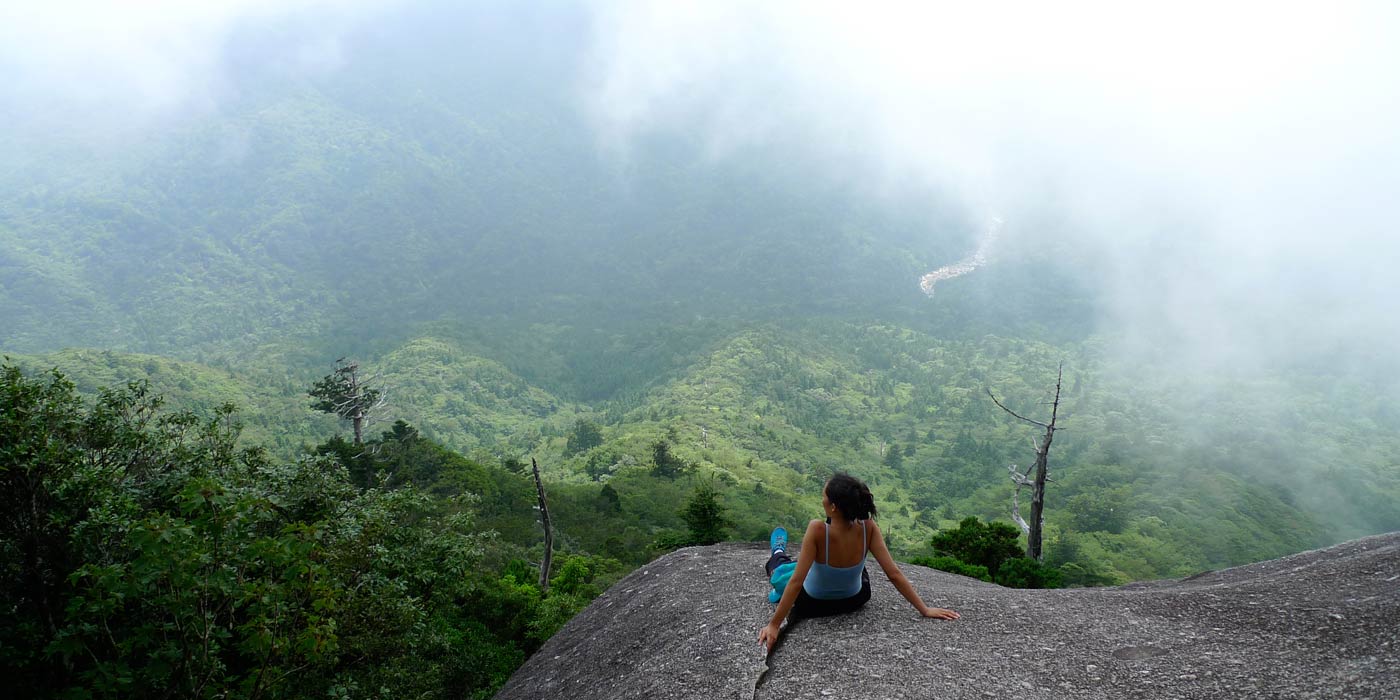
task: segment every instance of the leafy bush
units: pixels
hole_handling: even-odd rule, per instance
[[[662,553],[693,545],[694,543],[690,534],[670,529],[666,529],[659,532],[654,538],[651,545],[654,550]]]
[[[940,531],[931,538],[932,545],[938,553],[954,557],[964,562],[985,567],[995,579],[1003,562],[1023,554],[1019,541],[1019,530],[1010,524],[999,522],[983,523],[975,517],[969,517],[962,520],[957,529]]]
[[[1061,588],[1063,584],[1063,573],[1058,569],[1041,563],[1029,558],[1019,557],[1004,561],[995,577],[995,582],[1000,585],[1013,588],[1036,589]]]
[[[909,563],[969,577],[988,582],[993,582],[992,576],[984,566],[968,564],[954,557],[948,556],[939,556],[935,557],[915,557],[910,559]]]

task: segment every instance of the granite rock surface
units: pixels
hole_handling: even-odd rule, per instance
[[[870,560],[873,600],[856,614],[789,623],[770,656],[756,640],[771,613],[762,566],[768,551],[760,545],[730,544],[678,550],[638,569],[600,596],[520,668],[496,697],[500,700],[583,698],[729,699],[864,698],[1018,699],[1059,698],[1400,698],[1400,533],[1390,533],[1265,562],[1171,580],[1104,588],[1043,591],[1009,589],[918,566],[901,566],[927,603],[960,611],[960,621],[922,620]]]

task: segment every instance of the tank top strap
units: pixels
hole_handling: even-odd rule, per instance
[[[825,530],[825,556],[824,554],[825,561],[822,563],[829,565],[829,553],[830,531],[829,522],[824,524]]]
[[[868,536],[866,528],[866,520],[862,520],[863,545],[862,546],[862,555],[861,559],[863,560],[868,552]]]

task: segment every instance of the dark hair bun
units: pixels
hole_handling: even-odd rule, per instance
[[[861,480],[844,473],[837,473],[826,484],[826,497],[841,513],[848,520],[864,520],[875,516],[877,511],[871,491]]]

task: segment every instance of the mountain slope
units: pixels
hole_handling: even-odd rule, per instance
[[[1027,464],[1035,431],[999,411],[985,394],[990,388],[1022,415],[1039,415],[1061,359],[1067,363],[1060,432],[1050,456],[1054,481],[1046,496],[1051,559],[1094,561],[1101,568],[1095,580],[1123,581],[1187,573],[1281,555],[1400,524],[1400,481],[1384,454],[1396,448],[1390,427],[1376,431],[1376,452],[1367,458],[1357,451],[1347,470],[1327,469],[1320,456],[1351,451],[1349,421],[1323,423],[1307,415],[1320,404],[1333,405],[1340,385],[1290,385],[1291,406],[1272,406],[1270,419],[1260,419],[1260,406],[1282,391],[1269,380],[1218,378],[1230,396],[1202,404],[1175,401],[1172,387],[1140,380],[1133,371],[1097,360],[1091,346],[1062,347],[990,336],[977,341],[946,340],[895,327],[838,325],[768,328],[737,333],[674,377],[629,400],[602,404],[605,445],[575,457],[556,455],[578,473],[595,464],[647,463],[653,441],[667,439],[676,454],[733,484],[735,493],[756,489],[792,494],[816,513],[816,495],[828,474],[845,470],[870,481],[895,548],[918,553],[934,528],[954,525],[963,516],[1008,519],[1012,489],[1006,467]],[[1359,421],[1383,419],[1364,399],[1364,387],[1352,387],[1351,417]],[[760,540],[771,525],[758,521],[741,536]],[[1318,424],[1311,433],[1287,433],[1288,425]],[[1273,449],[1291,439],[1294,450]]]
[[[0,152],[17,152],[32,166],[0,179],[0,346],[31,353],[77,344],[237,362],[251,349],[272,345],[336,344],[359,355],[370,348],[366,338],[411,339],[426,322],[449,321],[468,326],[485,318],[576,323],[592,328],[710,316],[767,317],[796,310],[845,313],[918,303],[916,279],[928,266],[962,255],[975,231],[925,199],[902,206],[811,177],[784,151],[719,162],[687,138],[650,138],[625,158],[602,151],[585,105],[573,95],[581,46],[532,42],[534,13],[468,8],[406,8],[380,30],[367,29],[347,38],[347,65],[329,74],[293,77],[247,65],[230,70],[238,90],[215,112],[184,116],[148,134],[82,149],[42,130],[22,129],[0,136]],[[408,30],[417,38],[410,45],[396,39]]]
[[[1067,365],[1061,427],[1051,457],[1053,482],[1047,494],[1047,547],[1052,564],[1075,563],[1078,583],[1125,582],[1240,564],[1394,527],[1400,520],[1400,481],[1386,456],[1399,449],[1382,404],[1365,401],[1364,388],[1299,381],[1286,389],[1291,405],[1259,408],[1282,390],[1268,382],[1234,379],[1227,398],[1197,405],[1161,399],[1173,391],[1096,360],[1092,346],[1061,346],[991,337],[975,341],[942,339],[895,327],[837,323],[755,327],[693,350],[694,360],[639,391],[592,406],[563,400],[481,353],[479,343],[442,336],[419,336],[361,364],[390,397],[368,434],[404,419],[434,440],[488,462],[520,456],[537,456],[550,482],[569,482],[596,493],[606,481],[621,499],[620,526],[639,528],[628,541],[646,543],[659,530],[683,528],[677,514],[696,479],[716,479],[741,539],[761,539],[776,521],[793,525],[817,510],[820,486],[830,473],[847,470],[871,483],[893,548],[910,556],[927,553],[930,534],[967,516],[1008,519],[1012,492],[1006,466],[1026,463],[1033,431],[998,411],[984,392],[991,388],[1016,411],[1035,416],[1062,357]],[[230,400],[242,407],[249,440],[289,455],[336,432],[335,422],[310,410],[303,392],[317,374],[246,373],[110,352],[72,351],[20,361],[32,369],[56,366],[73,374],[84,391],[146,377],[176,405],[207,408]],[[653,446],[661,440],[693,469],[679,480],[651,476]],[[567,452],[568,436],[578,419],[599,425],[603,444],[575,454]],[[1349,411],[1325,422],[1311,414],[1341,402]],[[1363,450],[1354,443],[1359,429],[1373,437]],[[1336,455],[1347,455],[1347,470],[1336,469]],[[1290,432],[1296,425],[1315,425],[1309,432]]]

